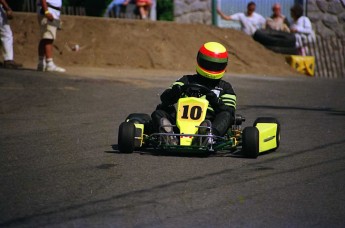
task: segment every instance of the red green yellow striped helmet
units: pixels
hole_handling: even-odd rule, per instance
[[[217,42],[207,42],[200,48],[197,57],[197,65],[196,69],[197,73],[204,77],[211,79],[220,79],[223,77],[228,61],[228,54],[226,48],[221,44]]]

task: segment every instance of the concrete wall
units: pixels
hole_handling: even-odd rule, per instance
[[[175,21],[181,23],[196,23],[211,24],[212,20],[211,7],[211,0],[174,0],[174,13]]]
[[[313,24],[313,28],[317,35],[325,38],[332,37],[337,36],[335,37],[341,38],[345,37],[345,0],[308,0],[307,11],[308,11],[307,15]]]

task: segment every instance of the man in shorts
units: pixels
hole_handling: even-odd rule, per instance
[[[39,60],[37,68],[38,71],[63,72],[67,71],[65,69],[58,66],[53,62],[53,43],[56,38],[56,34],[57,30],[60,25],[60,17],[62,2],[62,0],[37,0],[38,10],[38,20],[40,27],[41,35],[41,39],[39,43],[38,50]]]

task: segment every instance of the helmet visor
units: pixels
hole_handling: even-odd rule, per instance
[[[198,54],[197,59],[198,65],[202,68],[208,71],[219,72],[225,70],[225,69],[227,65],[227,61],[225,62],[215,62],[205,59],[199,55]]]

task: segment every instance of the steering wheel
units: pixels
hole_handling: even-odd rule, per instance
[[[211,92],[211,90],[205,86],[200,84],[194,83],[189,83],[191,84],[186,84],[181,87],[183,92],[184,93],[189,97],[200,97],[207,94],[207,93]]]

